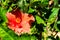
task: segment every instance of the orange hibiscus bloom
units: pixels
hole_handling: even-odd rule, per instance
[[[31,24],[35,21],[35,20],[32,14],[23,13],[23,12],[18,9],[16,10],[11,12],[7,12],[6,17],[7,15],[8,23],[8,27],[14,31],[15,31],[16,34],[21,35],[23,33],[29,33],[30,31]]]

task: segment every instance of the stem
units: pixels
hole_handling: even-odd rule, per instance
[[[40,32],[39,39],[37,40],[41,40],[42,38],[42,32]]]
[[[47,36],[45,32],[44,33],[44,40],[48,39],[47,38]]]
[[[48,23],[47,22],[46,31],[44,34],[44,40],[47,40],[48,35],[49,31],[49,28],[50,24]]]

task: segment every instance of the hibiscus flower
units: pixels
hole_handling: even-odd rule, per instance
[[[7,12],[6,17],[7,15],[8,23],[8,28],[13,30],[17,35],[20,35],[24,33],[30,33],[30,29],[31,25],[35,20],[32,14],[23,13],[23,12],[18,9],[15,10],[11,11],[13,12]]]

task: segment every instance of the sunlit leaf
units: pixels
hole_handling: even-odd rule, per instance
[[[37,15],[36,16],[36,20],[38,24],[42,24],[41,23],[45,25],[46,26],[45,22],[42,18]]]
[[[30,31],[32,32],[29,34],[36,34],[37,32],[36,25],[34,25],[31,29]]]
[[[58,21],[57,24],[60,24],[60,21]]]
[[[2,40],[14,40],[5,30],[0,27],[0,37],[2,37]]]
[[[29,9],[28,13],[33,13],[34,11],[34,9],[30,8]]]
[[[51,15],[49,16],[48,21],[47,21],[49,25],[53,23],[56,19],[58,15],[59,8],[53,8],[52,11]]]

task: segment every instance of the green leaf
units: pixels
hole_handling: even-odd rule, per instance
[[[31,40],[38,40],[35,36],[31,36]]]
[[[34,35],[30,35],[24,34],[26,35],[21,35],[21,40],[37,40],[37,39]]]
[[[57,22],[55,22],[54,25],[55,30],[58,31],[59,31],[57,24]]]
[[[12,11],[12,10],[11,6],[8,10],[8,12]]]
[[[60,21],[57,22],[57,20],[54,24],[54,29],[55,27],[56,31],[60,31],[60,27],[59,29],[60,26],[57,25],[60,25]]]
[[[31,0],[31,2],[32,2],[41,1],[39,0],[32,0],[34,1]]]
[[[60,21],[57,21],[57,24],[60,24]]]
[[[58,15],[59,8],[53,8],[52,11],[51,15],[49,16],[48,21],[47,20],[48,25],[52,24],[56,19]]]
[[[14,40],[5,30],[0,27],[0,37],[2,37],[2,40]]]
[[[33,13],[35,10],[31,8],[30,7],[28,13]]]
[[[19,0],[17,3],[18,7],[22,8],[23,10],[23,0]]]
[[[2,22],[2,21],[5,22],[7,21],[6,14],[7,10],[1,7],[0,8],[0,20],[1,20],[0,22]]]
[[[58,6],[58,0],[54,0],[54,6]]]
[[[37,32],[36,25],[34,25],[31,29],[30,31],[32,32],[29,34],[36,34]]]
[[[22,10],[24,12],[28,12],[28,5],[29,5],[26,1],[28,0],[20,0],[17,2],[18,8],[19,6],[21,11]]]
[[[9,29],[7,28],[9,27],[0,25],[0,36],[2,39],[3,40],[28,40],[29,38],[29,40],[33,39],[33,40],[37,39],[37,38],[31,35],[25,34],[23,34],[19,36],[18,35],[14,33],[15,32]],[[33,38],[32,39],[32,37],[33,37]]]
[[[36,20],[38,24],[39,24],[43,23],[46,27],[46,24],[44,20],[40,17],[37,15],[36,16]]]
[[[30,40],[32,38],[30,36],[26,35],[22,35],[21,38],[21,40],[28,40],[29,39]]]
[[[47,4],[48,4],[48,1],[50,0],[39,0],[42,2],[40,3]]]

